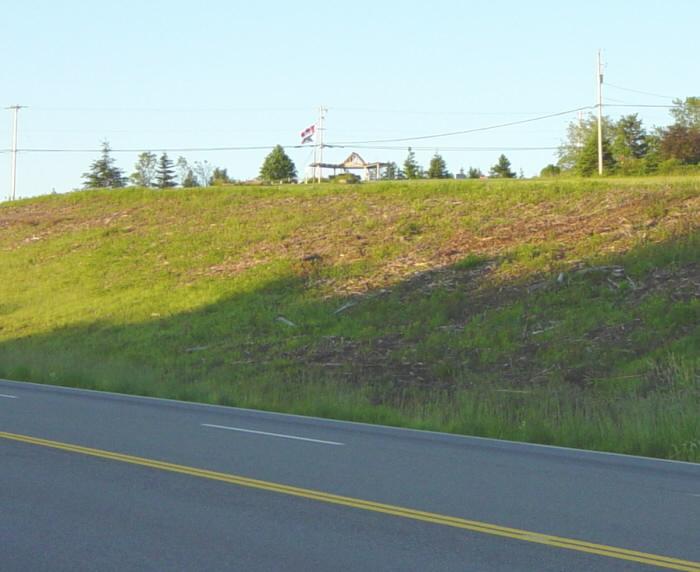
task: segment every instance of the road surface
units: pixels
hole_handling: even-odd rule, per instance
[[[700,465],[442,434],[14,382],[0,380],[0,571],[156,570],[327,571],[354,570],[481,571],[700,570]]]

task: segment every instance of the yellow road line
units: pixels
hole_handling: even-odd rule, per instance
[[[318,491],[203,469],[98,449],[5,432],[0,432],[0,438],[35,445],[177,473],[283,494],[380,513],[523,541],[530,542],[645,564],[662,568],[690,572],[700,572],[700,562],[695,562],[577,540],[491,524],[483,522],[454,517]]]

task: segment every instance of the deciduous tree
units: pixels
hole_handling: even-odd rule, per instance
[[[559,148],[558,153],[559,157],[558,164],[563,170],[569,170],[578,171],[577,165],[580,165],[584,149],[590,142],[591,138],[596,137],[595,141],[597,142],[597,117],[590,115],[587,117],[570,123],[567,128],[567,134],[566,139]],[[613,130],[613,122],[607,117],[603,117],[602,126],[604,146],[610,144],[608,139]]]
[[[700,129],[696,129],[678,124],[674,124],[663,130],[660,142],[660,152],[663,159],[675,159],[684,164],[696,164],[700,163]]]
[[[157,166],[157,157],[154,153],[148,152],[144,152],[139,155],[134,168],[134,172],[130,175],[130,180],[133,185],[137,187],[143,187],[148,188],[154,186]]]
[[[685,100],[675,99],[673,103],[675,107],[671,109],[670,113],[673,116],[675,125],[687,128],[696,129],[700,129],[700,97],[686,97]]]
[[[211,185],[212,181],[212,176],[213,168],[211,164],[206,160],[202,161],[196,161],[192,170],[200,186],[205,187]]]
[[[260,169],[260,178],[264,181],[270,182],[277,181],[291,182],[297,179],[297,175],[296,168],[291,158],[286,153],[281,145],[277,145],[273,149],[266,157]]]
[[[561,174],[561,167],[551,164],[549,164],[543,168],[540,172],[540,177],[552,177],[557,176]]]
[[[382,175],[382,179],[387,180],[394,180],[398,178],[398,168],[395,162],[389,162],[386,166]]]

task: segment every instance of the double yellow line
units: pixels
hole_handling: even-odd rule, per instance
[[[5,432],[0,432],[0,438],[136,465],[252,488],[380,513],[446,526],[534,543],[640,563],[667,569],[691,572],[700,572],[700,562],[695,562],[561,537],[501,526],[386,504],[296,487],[234,475],[87,447]]]

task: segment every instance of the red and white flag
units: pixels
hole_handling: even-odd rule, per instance
[[[302,131],[300,135],[302,140],[301,143],[302,145],[309,142],[312,142],[312,137],[314,136],[316,127],[315,124],[314,124]]]

